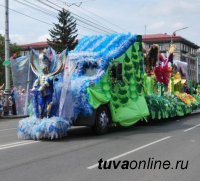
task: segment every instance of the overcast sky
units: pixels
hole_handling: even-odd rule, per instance
[[[97,26],[101,29],[110,28],[106,32],[111,30],[119,32],[131,32],[137,34],[144,34],[146,25],[146,34],[164,33],[171,34],[179,28],[188,27],[187,29],[177,32],[177,34],[199,45],[200,45],[200,0],[83,0],[81,7],[72,6],[69,10],[86,19],[96,23],[92,26]],[[40,3],[36,0],[25,0],[31,3],[35,3],[39,6],[41,10],[47,9],[53,15],[49,16],[47,15],[23,5],[16,1],[26,2],[23,0],[9,0],[10,8],[45,22],[49,24],[43,23],[29,18],[10,10],[10,39],[12,43],[16,42],[19,44],[42,41],[45,41],[48,36],[48,30],[52,28],[52,23],[57,23],[56,15],[56,11]],[[4,6],[4,0],[0,0],[0,33],[4,35]],[[77,26],[80,37],[84,35],[97,34],[103,33],[102,30],[91,31],[79,26]],[[59,0],[49,0],[63,7],[68,8]],[[91,29],[96,29],[87,25],[77,21],[79,25],[87,27]],[[68,0],[70,1],[61,0],[64,2],[72,3],[80,1],[78,0]],[[41,0],[52,6],[59,8],[54,5],[49,3],[48,0]],[[99,16],[89,13],[93,12]]]

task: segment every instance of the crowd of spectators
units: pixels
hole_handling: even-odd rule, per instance
[[[13,115],[17,115],[15,100],[14,96],[14,92],[12,91],[11,95],[8,96],[4,94],[4,90],[1,89],[0,92],[0,117],[4,116]]]

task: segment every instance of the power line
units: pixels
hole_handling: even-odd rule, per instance
[[[36,0],[39,2],[46,6],[47,6],[57,11],[58,11],[60,10],[56,8],[40,0]]]
[[[39,2],[46,6],[47,6],[57,11],[59,11],[59,9],[55,8],[50,5],[46,3],[41,1],[42,0],[36,0]],[[91,26],[101,31],[105,32],[105,31],[98,28],[87,23],[83,22],[83,23]],[[75,19],[79,20],[81,23],[82,21],[77,18]],[[85,26],[79,25],[80,26],[85,28]],[[87,29],[88,29],[88,28],[87,27]],[[90,28],[90,30],[91,30],[91,29]]]
[[[73,15],[78,17],[79,20],[79,18],[83,19],[83,21],[89,22],[103,28],[109,30],[107,31],[116,32],[116,31],[111,29],[98,24],[87,19],[80,16],[75,13],[70,11],[72,13],[70,14],[74,14]],[[47,0],[48,2],[60,8],[64,8],[56,4],[49,0]]]
[[[28,1],[29,0],[23,0],[26,2],[34,6],[39,8],[40,10],[41,8],[41,6],[38,6],[38,5]],[[48,14],[48,11],[51,15],[52,14],[56,16],[56,13],[52,11],[50,11],[50,10],[43,7],[42,7]]]
[[[75,3],[70,4],[70,3],[65,2],[61,0],[56,0],[64,4],[69,7],[71,7],[73,5],[76,7],[80,8],[90,13],[91,14],[95,15],[97,17],[102,19],[103,21],[108,23],[124,31],[128,31],[127,30],[117,25],[103,17],[89,10],[82,7],[80,6],[85,2],[79,2],[82,4],[78,5]]]
[[[45,14],[50,16],[55,17],[54,15],[43,10],[39,8],[33,6],[20,1],[19,0],[13,0],[16,1],[16,2],[28,7],[41,12]],[[26,0],[24,1],[27,2]],[[29,3],[32,4],[34,3]]]
[[[8,9],[14,12],[22,15],[35,20],[45,24],[53,26],[52,25],[52,24],[46,22],[33,17],[26,14],[20,12],[11,8]],[[91,29],[83,26],[80,27],[83,27],[91,31],[95,31]],[[4,5],[0,4],[1,7],[6,7]],[[85,35],[78,33],[79,35],[84,36],[85,36]],[[79,24],[79,26],[80,26],[80,25]]]
[[[46,22],[33,17],[26,14],[20,12],[11,8],[7,8],[10,10],[14,12],[24,16],[28,18],[32,19],[45,24],[53,26],[52,25],[52,24]],[[91,31],[95,31],[91,29],[83,26],[81,26]],[[0,4],[0,8],[1,7],[5,8],[5,5]],[[80,34],[78,35],[85,36],[84,34],[77,33]]]
[[[100,32],[100,31],[89,28],[82,25],[76,24],[79,26],[89,30],[93,32],[101,33],[103,32]]]
[[[72,6],[75,5],[77,7],[81,7],[75,4],[77,3],[73,3],[69,5],[65,5],[67,4],[63,1],[59,0],[56,0],[62,3],[66,6],[71,8],[75,10]],[[99,23],[103,23],[94,18],[88,15],[84,12],[84,14],[85,16],[93,20],[94,21],[98,22]],[[108,29],[117,33],[117,31],[111,29],[105,25],[101,27],[106,27]],[[79,10],[78,11],[83,13],[83,11],[80,11],[80,9],[76,9],[76,11]],[[78,2],[81,3],[87,2],[89,1],[85,1],[83,2]]]
[[[53,25],[51,24],[46,22],[33,17],[26,14],[20,12],[16,10],[9,8],[9,10],[10,10],[17,13],[27,17],[35,20],[48,25]],[[4,5],[0,4],[1,7],[6,7]]]
[[[24,5],[25,6],[26,6],[33,9],[41,12],[51,16],[56,17],[56,16],[51,13],[47,12],[46,12],[40,8],[42,7],[37,5],[38,8],[32,7],[35,6],[36,6],[36,4],[28,2],[29,1],[25,0],[26,2],[31,4],[31,5],[24,3],[18,0],[14,0],[17,2]],[[79,26],[86,29],[91,31],[94,32],[101,33],[100,31],[104,31],[105,33],[105,31],[94,26],[91,27],[93,27],[99,30],[101,30],[99,31],[95,30],[91,28],[81,25],[77,23],[77,26]],[[59,10],[49,5],[48,5],[49,7],[55,9],[53,10],[59,11]],[[87,25],[91,26],[91,25],[87,23],[83,22],[84,23]],[[81,20],[78,21],[82,22]],[[46,2],[45,5],[47,5]],[[40,0],[39,2],[41,2]],[[45,10],[47,10],[46,8]],[[31,6],[32,5],[34,6]]]
[[[14,0],[17,2],[23,4],[23,5],[28,7],[31,8],[35,9],[36,10],[46,14],[46,12],[42,11],[41,8],[40,6],[37,7],[40,7],[40,9],[36,8],[31,7],[33,6],[28,5],[25,3],[23,3],[17,0]],[[102,33],[98,31],[97,31],[82,25],[77,24],[77,26],[79,26],[86,29],[91,31],[93,32]],[[55,15],[48,13],[48,15],[56,18],[56,15]],[[32,16],[26,15],[24,14],[26,16],[30,18]],[[80,35],[85,36],[85,35],[78,33]],[[33,17],[32,17],[32,19],[37,19]],[[12,10],[16,12],[18,11],[14,10]],[[51,25],[53,24],[45,23]],[[23,14],[23,13],[18,12],[21,14]],[[35,5],[32,3],[31,3],[31,4]]]
[[[91,11],[80,6],[79,8],[83,9],[83,10],[87,11],[92,14],[100,18],[106,22],[113,25],[114,26],[124,31],[128,31],[127,30],[115,24],[103,17]]]
[[[71,3],[66,3],[68,7],[75,6],[79,7],[84,3],[92,1],[96,1],[94,0],[88,0],[86,1],[82,1]]]
[[[85,18],[82,17],[68,10],[72,15],[74,15],[77,20],[83,23],[93,27],[94,28],[95,28],[102,31],[106,33],[110,33],[109,31],[111,31],[113,32],[113,30],[108,29],[110,30],[108,31],[104,29],[107,29],[106,28]],[[51,8],[55,9],[55,10],[59,11],[57,8],[53,7],[50,5],[46,3],[41,1],[42,0],[36,0],[43,4],[50,7]],[[48,2],[59,8],[64,8],[60,6],[48,0],[47,0]],[[102,30],[102,28],[99,27],[102,27],[104,28]],[[100,26],[98,27],[96,26],[98,26]]]

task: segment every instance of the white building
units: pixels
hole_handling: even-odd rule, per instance
[[[178,60],[180,61],[187,62],[188,66],[188,70],[187,76],[188,74],[188,79],[194,81],[194,82],[198,82],[200,80],[198,77],[198,66],[197,55],[197,51],[200,47],[194,43],[180,36],[163,34],[151,34],[147,35],[143,35],[142,38],[147,47],[149,47],[153,44],[158,44],[160,47],[161,52],[164,53],[169,49],[171,42],[176,45],[176,49],[174,53],[174,60]]]

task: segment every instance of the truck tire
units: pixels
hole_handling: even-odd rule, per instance
[[[101,106],[97,109],[95,119],[95,124],[93,128],[94,132],[98,135],[102,135],[108,132],[108,129],[111,122],[111,119],[109,110],[107,106],[103,105],[104,106]]]

